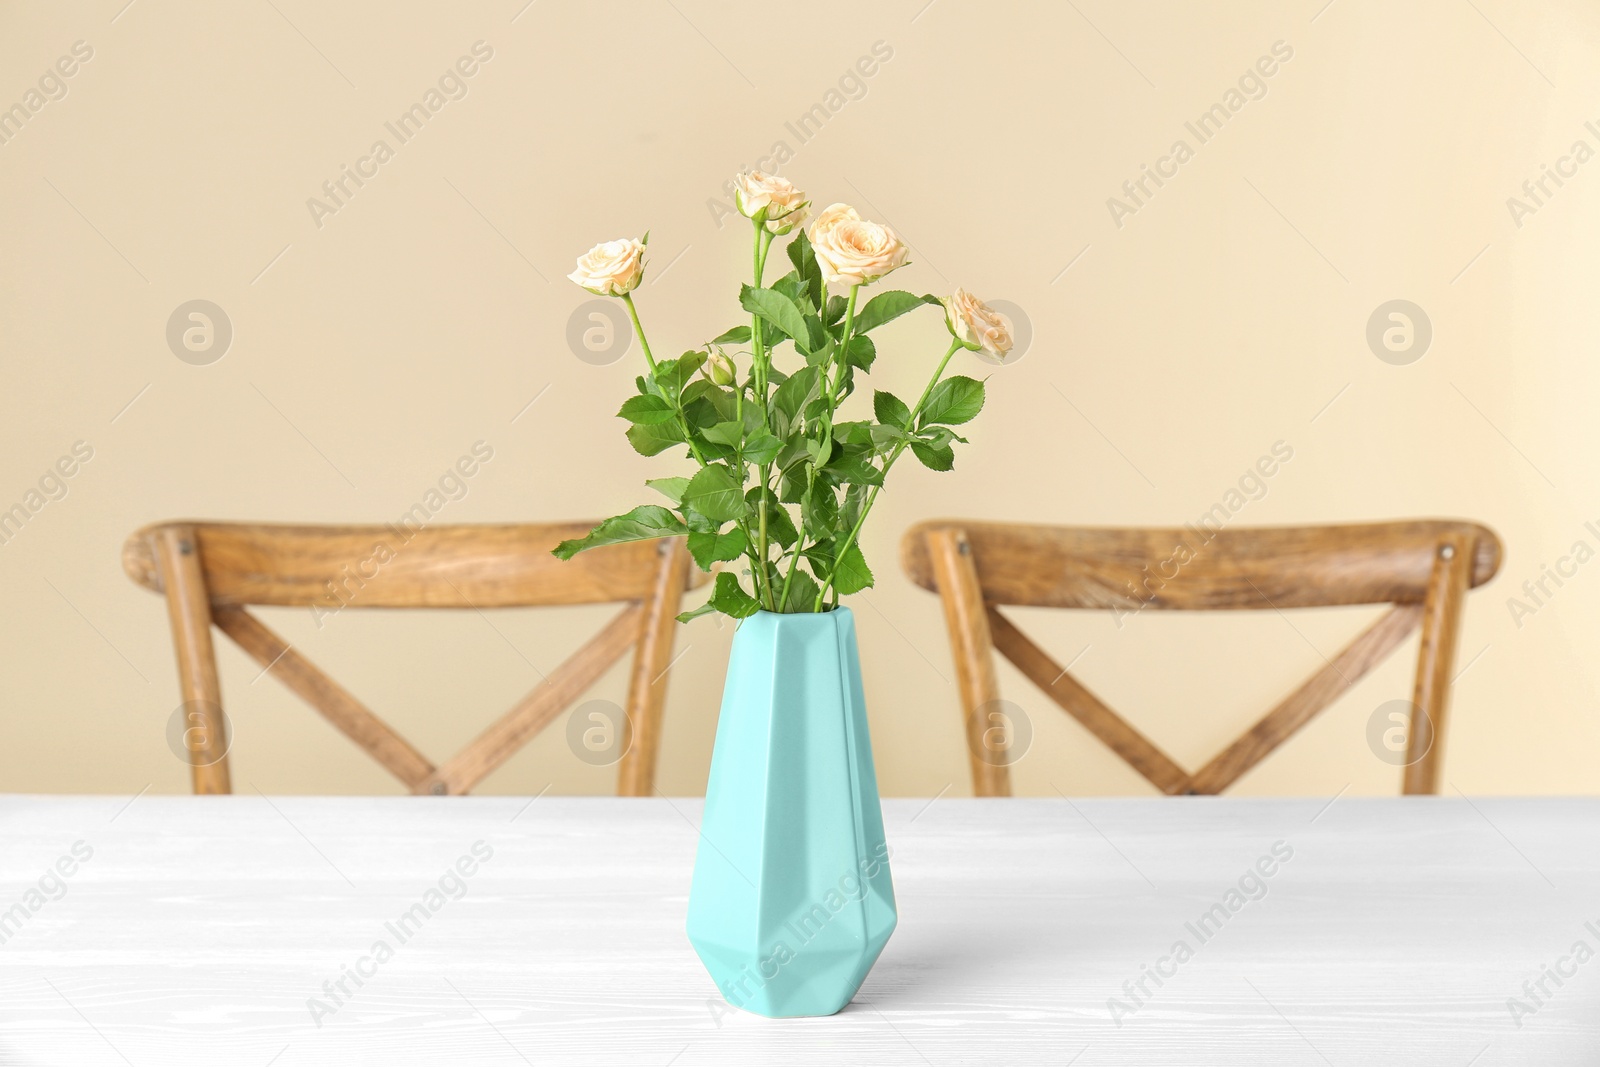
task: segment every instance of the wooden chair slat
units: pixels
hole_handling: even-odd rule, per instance
[[[932,520],[916,525],[902,541],[902,561],[907,574],[926,589],[938,591],[929,534],[954,526],[967,536],[985,599],[992,604],[1104,610],[1237,610],[1423,601],[1432,572],[1435,551],[1445,538],[1458,537],[1474,547],[1472,587],[1492,578],[1500,563],[1499,541],[1489,529],[1475,524],[1444,519],[1354,525],[1206,530],[1199,528],[1077,528]]]
[[[1439,548],[1422,612],[1422,635],[1413,699],[1413,720],[1408,739],[1408,759],[1403,778],[1404,794],[1436,794],[1450,687],[1454,674],[1454,664],[1463,602],[1470,585],[1471,545],[1461,537],[1446,540]]]
[[[1009,766],[1004,751],[994,751],[984,734],[988,729],[987,711],[1000,696],[992,652],[992,640],[985,612],[983,596],[965,536],[960,529],[941,529],[928,531],[927,548],[932,571],[936,574],[939,588],[947,592],[941,598],[950,639],[956,651],[955,662],[968,747],[971,774],[980,796],[1011,796]]]
[[[659,562],[650,598],[645,602],[643,627],[632,666],[627,702],[625,748],[618,770],[617,796],[650,796],[654,791],[654,771],[658,761],[662,719],[673,652],[675,619],[689,574],[694,567],[683,541],[675,539],[659,542]]]
[[[464,794],[513,755],[517,749],[585,691],[637,641],[644,610],[635,603],[623,609],[600,632],[552,672],[509,711],[413,790],[419,793]]]
[[[992,607],[987,612],[995,647],[1051,699],[1162,791],[1170,795],[1183,793],[1189,788],[1189,775],[1157,746],[1123,719],[1056,662],[1001,613]]]
[[[234,606],[219,606],[212,612],[216,625],[267,672],[288,687],[407,786],[414,787],[434,772],[434,765],[371,710],[304,657],[287,642],[244,609]]]
[[[1254,726],[1193,776],[1188,790],[1202,794],[1220,793],[1269,754],[1369,672],[1415,629],[1422,614],[1421,605],[1401,604],[1391,608],[1308,680],[1259,720]]]
[[[446,608],[583,604],[645,599],[652,591],[657,560],[655,542],[645,541],[606,546],[562,562],[549,553],[560,541],[584,536],[592,527],[584,522],[543,525],[440,525],[416,529],[391,525],[325,527],[236,523],[194,524],[204,566],[206,585],[212,604],[343,607]],[[133,579],[159,592],[159,572],[152,566],[142,530],[126,545],[123,565]]]
[[[221,711],[221,699],[210,630],[211,616],[193,526],[177,525],[162,529],[148,547],[156,572],[162,576],[175,650],[186,723],[184,738],[189,754],[193,792],[197,794],[225,794],[231,791],[230,769],[226,760],[226,722]]]

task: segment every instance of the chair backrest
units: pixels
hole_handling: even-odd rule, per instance
[[[183,699],[194,727],[186,732],[195,793],[231,792],[221,699],[210,629],[213,624],[417,794],[465,794],[558,715],[629,649],[634,649],[618,783],[621,795],[647,795],[652,792],[662,711],[681,595],[699,577],[680,538],[619,544],[588,551],[565,563],[550,554],[559,541],[583,536],[593,524],[395,526],[322,526],[171,522],[140,528],[124,543],[123,568],[135,582],[166,597]],[[602,630],[455,757],[437,766],[245,608],[249,605],[304,606],[319,614],[350,608],[450,608],[476,610],[520,606],[608,603],[626,605]]]
[[[1409,521],[1354,525],[1242,529],[1180,528],[1084,528],[934,520],[911,527],[902,540],[902,565],[914,582],[941,595],[958,677],[976,794],[1009,796],[1008,731],[993,729],[999,692],[992,653],[997,649],[1054,701],[1166,794],[1220,793],[1375,666],[1420,624],[1422,634],[1402,785],[1405,793],[1435,793],[1459,621],[1465,592],[1491,579],[1500,565],[1501,543],[1490,529],[1464,521]],[[1056,663],[997,609],[1009,605],[1114,611],[1271,609],[1389,603],[1393,607],[1203,768],[1190,774]]]

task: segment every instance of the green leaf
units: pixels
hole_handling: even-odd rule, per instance
[[[811,611],[820,590],[816,581],[803,570],[797,568],[791,578],[783,577],[774,587],[781,593],[784,581],[789,581],[789,590],[779,610],[786,613],[807,613]]]
[[[681,504],[683,494],[689,483],[689,479],[685,477],[667,477],[669,478],[652,479],[645,482],[646,486],[655,489],[668,499],[676,506]]]
[[[774,392],[770,405],[773,411],[783,416],[783,421],[775,426],[784,436],[802,408],[818,395],[819,389],[818,373],[814,367],[807,367],[797,371]]]
[[[845,529],[853,529],[860,519],[868,489],[867,484],[854,484],[847,489],[844,504],[841,509],[841,527]]]
[[[842,595],[848,595],[871,587],[874,583],[875,579],[863,556],[859,544],[853,544],[835,564],[831,573],[833,589]]]
[[[759,412],[753,404],[745,409],[746,423],[754,423],[758,427],[750,437],[743,437],[752,428],[735,421],[717,423],[704,430],[701,435],[708,441],[737,450],[745,462],[759,464],[771,463],[782,447],[781,441],[770,433],[759,429]]]
[[[787,508],[781,504],[768,508],[768,539],[775,541],[785,549],[792,547],[799,539],[799,532]]]
[[[731,464],[736,460],[736,450],[731,447],[701,439],[697,442],[700,456],[705,462],[710,463],[721,461]]]
[[[809,457],[806,447],[806,438],[798,433],[787,438],[774,464],[779,471],[785,474],[797,473],[796,468],[807,461]],[[780,499],[790,500],[790,498],[780,496]],[[791,502],[797,502],[797,497]]]
[[[910,421],[910,411],[906,404],[890,392],[879,390],[874,393],[873,403],[875,415],[879,422],[903,430],[908,428]]]
[[[760,432],[746,439],[742,452],[744,461],[758,465],[770,464],[777,457],[782,447],[782,442],[772,434],[765,432]]]
[[[677,515],[665,508],[657,505],[643,505],[625,514],[604,520],[583,538],[561,542],[552,553],[563,560],[570,559],[579,552],[605,545],[677,535],[687,533],[687,528]]]
[[[820,337],[816,346],[810,346],[806,343],[797,343],[797,350],[805,359],[808,366],[822,370],[831,360],[836,348],[831,335]],[[815,328],[820,329],[820,323],[813,317],[807,315],[808,330]]]
[[[804,310],[806,297],[806,284],[797,271],[792,271],[770,284],[770,288],[788,297]]]
[[[730,417],[735,408],[736,394],[730,389],[725,389],[702,377],[697,377],[685,386],[681,394],[681,403],[687,405],[698,400],[704,400],[720,411],[727,411]]]
[[[906,432],[890,424],[874,424],[869,430],[871,441],[875,449],[881,451],[886,451],[906,438]]]
[[[721,389],[702,379],[697,379],[684,389],[682,402],[685,418],[692,428],[699,430],[733,419],[737,409],[736,397],[729,391]]]
[[[736,575],[726,570],[717,575],[713,591],[709,601],[716,609],[734,618],[744,618],[754,614],[760,609],[760,604],[756,599],[745,592]]]
[[[681,430],[674,421],[655,424],[635,424],[626,431],[626,436],[636,451],[645,456],[653,456],[677,444],[684,443],[685,439]]]
[[[858,544],[852,544],[840,561],[835,561],[834,553],[835,547],[832,543],[818,546],[806,554],[819,574],[832,575],[832,588],[842,595],[847,595],[872,586],[876,580],[868,567]]]
[[[825,288],[823,278],[812,247],[807,236],[803,230],[797,230],[794,238],[787,247],[787,254],[804,283],[812,305],[818,309],[823,309]]]
[[[637,395],[624,402],[618,412],[618,416],[636,424],[652,425],[670,421],[675,418],[676,412],[668,401],[657,395]]]
[[[868,450],[872,444],[870,433],[870,428],[876,424],[866,421],[847,421],[834,423],[833,432],[834,439],[842,444]]]
[[[767,504],[767,525],[769,540],[775,540],[786,549],[798,540],[798,533],[785,507],[768,490],[766,494]],[[763,490],[760,485],[749,490],[746,498],[753,532],[756,528],[756,522]]]
[[[841,404],[847,399],[854,394],[855,389],[854,376],[856,372],[856,368],[847,365],[842,368],[837,384],[836,397],[837,404]]]
[[[808,340],[809,336],[802,309],[790,298],[772,289],[759,289],[746,285],[741,285],[740,305],[753,314],[770,323],[789,337]]]
[[[655,380],[662,393],[669,398],[676,398],[704,363],[708,354],[702,350],[692,350],[684,353],[676,359],[664,359],[657,366]]]
[[[737,447],[743,435],[744,428],[741,422],[735,421],[726,421],[717,423],[703,430],[702,435],[706,440],[733,447]]]
[[[832,339],[820,319],[808,313],[803,316],[806,331],[802,336],[795,338],[797,345],[809,353],[825,355],[830,352]]]
[[[802,517],[806,532],[816,540],[833,536],[838,525],[838,508],[834,488],[819,481],[806,492],[802,502]]]
[[[836,455],[827,467],[825,472],[836,481],[842,483],[871,485],[875,486],[883,484],[883,473],[873,465],[868,454],[850,452]]]
[[[690,508],[680,506],[680,511],[686,522],[687,527],[691,533],[715,533],[722,527],[723,522],[709,518]]]
[[[845,364],[869,372],[876,357],[876,346],[870,337],[858,334],[852,336],[846,348],[844,358]]]
[[[724,532],[690,532],[687,539],[687,548],[702,571],[709,571],[713,562],[739,559],[747,547],[746,537],[741,527],[735,526]]]
[[[741,325],[729,329],[711,341],[712,344],[747,344],[751,339],[751,328],[747,325]]]
[[[685,623],[704,615],[718,611],[717,606],[709,600],[698,607],[688,611],[680,613],[675,617],[678,622]]]
[[[726,521],[738,518],[744,514],[744,497],[739,482],[725,466],[713,465],[702,469],[691,479],[683,495],[682,501],[683,505],[713,520]]]
[[[947,471],[952,469],[954,464],[954,451],[947,443],[941,446],[913,438],[910,446],[913,453],[927,468],[938,471]]]
[[[946,426],[937,425],[925,427],[916,432],[916,436],[936,447],[946,445],[953,441],[957,441],[964,444],[968,443],[967,439],[962,437]]]
[[[919,425],[926,426],[937,423],[952,425],[964,423],[975,417],[983,407],[985,396],[984,384],[966,376],[954,376],[936,384],[919,414]]]
[[[800,504],[803,500],[808,486],[804,471],[798,465],[790,467],[786,470],[779,487],[778,499],[784,503]],[[805,459],[805,453],[802,447],[798,453],[801,459]]]
[[[848,301],[845,297],[838,295],[829,296],[823,319],[825,324],[831,328],[839,324],[842,320],[848,308]]]
[[[890,290],[879,294],[857,311],[854,321],[853,333],[864,334],[906,313],[923,304],[940,304],[939,298],[931,295],[917,296],[904,291]]]

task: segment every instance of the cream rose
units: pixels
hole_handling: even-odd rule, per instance
[[[578,259],[575,271],[566,277],[584,289],[601,296],[622,296],[636,288],[642,279],[644,268],[645,242],[635,239],[621,239],[597,244]]]
[[[767,230],[775,236],[784,236],[803,224],[809,213],[808,205],[803,204],[782,218],[770,219],[765,224]]]
[[[981,350],[1001,359],[1012,349],[1014,341],[1009,325],[999,314],[981,300],[959,286],[954,294],[942,300],[946,313],[947,326],[955,339],[968,349],[974,351]]]
[[[810,230],[810,239],[825,280],[829,283],[851,286],[869,283],[906,264],[909,254],[908,248],[890,227],[861,219],[852,207],[836,203],[823,211]]]
[[[860,221],[860,217],[853,207],[842,203],[835,203],[826,208],[819,214],[810,231],[811,241],[815,243],[819,235],[831,230],[841,223],[847,221]]]
[[[806,195],[785,179],[753,170],[740,173],[734,179],[736,203],[741,214],[753,219],[765,209],[767,222],[784,219],[796,212],[803,212],[809,203]]]

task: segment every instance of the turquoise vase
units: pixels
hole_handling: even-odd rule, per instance
[[[688,937],[723,995],[734,1006],[767,1017],[830,1016],[850,1002],[896,926],[897,917],[868,729],[852,613],[843,607],[817,614],[758,613],[742,621],[734,638],[710,772],[688,910]]]

